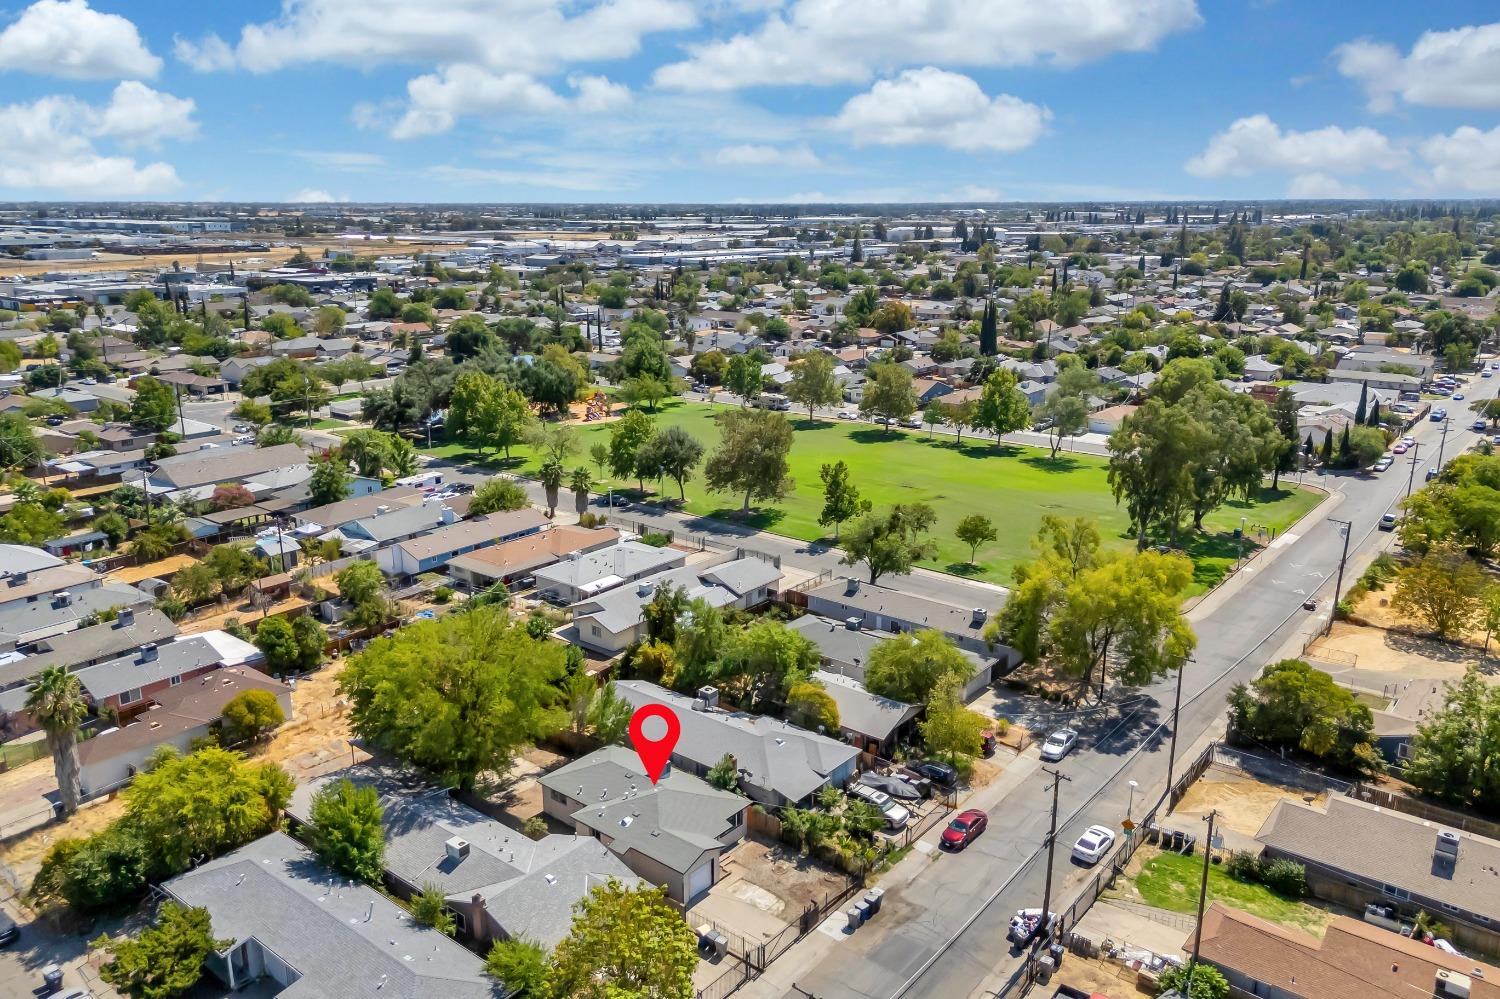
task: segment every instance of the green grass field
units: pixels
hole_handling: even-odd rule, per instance
[[[1230,877],[1219,864],[1210,867],[1208,886],[1208,901],[1220,900],[1233,907],[1275,923],[1308,931],[1320,936],[1333,914],[1296,899],[1284,897],[1261,885],[1242,882]],[[1142,902],[1156,908],[1185,913],[1196,913],[1203,863],[1201,854],[1186,856],[1174,853],[1163,853],[1147,861],[1134,881]]]
[[[887,432],[865,424],[821,421],[814,423],[792,416],[797,431],[790,459],[796,487],[782,503],[752,512],[750,525],[807,541],[831,540],[831,533],[816,522],[822,507],[821,464],[844,460],[863,495],[878,507],[896,502],[928,502],[939,512],[933,535],[940,551],[929,567],[1009,584],[1013,566],[1030,557],[1029,543],[1045,514],[1095,518],[1107,542],[1122,548],[1131,545],[1127,517],[1109,492],[1105,458],[1061,453],[1053,460],[1044,449],[965,442],[960,448],[949,438],[928,438],[927,432]],[[1226,504],[1205,521],[1209,531],[1187,546],[1196,566],[1196,589],[1200,591],[1215,583],[1235,560],[1238,547],[1229,532],[1246,516],[1248,525],[1283,530],[1317,504],[1319,497],[1312,491],[1286,489],[1264,491],[1254,502]],[[660,426],[681,426],[702,441],[711,454],[719,435],[709,404],[673,403],[654,417]],[[970,549],[952,536],[960,518],[976,511],[990,517],[1000,537],[978,551],[974,568],[967,564]],[[700,476],[687,487],[687,512],[737,520],[740,498],[705,492]],[[533,474],[537,465],[528,448],[518,447],[509,463],[491,453],[482,463]],[[608,440],[608,423],[582,427],[583,452],[569,464],[588,463],[594,475],[599,472],[588,459],[588,450],[595,442]],[[482,458],[462,444],[444,444],[428,453],[478,462]],[[676,484],[667,482],[664,496],[676,500]],[[634,480],[612,484],[635,489]]]

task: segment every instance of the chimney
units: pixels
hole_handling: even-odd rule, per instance
[[[1437,835],[1434,850],[1434,862],[1447,864],[1451,867],[1456,864],[1458,858],[1460,839],[1458,833],[1447,830],[1440,830]]]
[[[62,607],[71,605],[72,594],[68,591],[58,591],[55,595],[56,606]]]
[[[860,583],[858,579],[850,577],[846,579],[846,595],[853,595],[858,593],[860,589]]]
[[[446,525],[455,523],[456,517],[454,511],[445,504],[440,509],[440,515],[442,523]]]
[[[123,608],[117,612],[117,623],[122,628],[131,627],[134,623],[134,610],[131,608]]]
[[[141,653],[139,661],[143,663],[157,660],[159,653],[156,643],[148,643],[140,647],[140,654]]]
[[[715,686],[709,685],[698,688],[697,695],[697,699],[702,703],[704,710],[712,709],[717,707],[719,702],[719,692]]]
[[[469,856],[470,844],[462,838],[455,836],[445,841],[445,851],[448,858],[456,862],[462,861]]]
[[[847,630],[856,631],[861,630],[862,620],[859,616],[851,616],[845,619],[845,626]]]

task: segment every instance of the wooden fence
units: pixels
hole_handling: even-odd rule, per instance
[[[1460,813],[1428,801],[1358,781],[1349,788],[1347,795],[1361,801],[1421,818],[1442,825],[1494,839],[1500,839],[1500,823],[1487,820]]]

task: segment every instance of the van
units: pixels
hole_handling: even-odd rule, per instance
[[[893,830],[901,829],[909,822],[910,814],[906,808],[897,802],[888,794],[868,785],[853,782],[845,788],[846,793],[853,797],[866,802],[880,809],[885,819],[887,827]]]

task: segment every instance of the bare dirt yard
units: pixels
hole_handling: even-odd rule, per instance
[[[1059,969],[1050,986],[1066,985],[1092,995],[1106,996],[1110,999],[1150,999],[1155,993],[1140,986],[1138,972],[1119,963],[1102,958],[1088,958],[1073,954],[1068,954]]]
[[[1369,684],[1360,684],[1360,674],[1400,674],[1410,679],[1457,680],[1471,667],[1477,666],[1493,676],[1500,672],[1500,663],[1493,655],[1485,656],[1477,645],[1448,643],[1425,637],[1408,630],[1391,628],[1388,624],[1399,621],[1389,614],[1365,615],[1365,607],[1377,595],[1371,594],[1361,606],[1359,616],[1370,623],[1336,622],[1329,636],[1319,640],[1308,650],[1308,658],[1343,667],[1348,671],[1339,678],[1354,686],[1381,686],[1382,680],[1371,675]]]
[[[1218,810],[1218,825],[1249,837],[1254,837],[1279,801],[1289,799],[1320,806],[1328,795],[1258,781],[1246,775],[1216,765],[1210,767],[1191,787],[1173,812],[1174,817],[1196,818],[1207,815],[1210,810]]]

